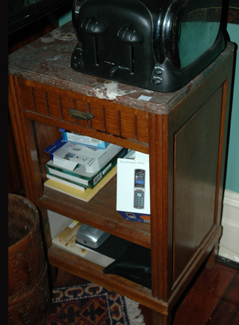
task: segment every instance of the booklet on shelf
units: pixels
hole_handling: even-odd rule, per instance
[[[51,159],[55,165],[68,169],[72,171],[78,166],[81,165],[85,166],[86,172],[91,173],[95,173],[98,171],[114,157],[122,148],[122,147],[113,144],[109,144],[105,149],[94,148],[76,143],[69,142],[61,138],[44,150],[51,155]]]
[[[68,252],[81,257],[87,260],[97,264],[103,267],[105,267],[111,264],[115,259],[109,257],[95,251],[82,247],[77,244],[76,243],[76,235],[77,231],[80,227],[82,224],[75,220],[70,224],[52,240],[52,245],[62,249]]]
[[[66,181],[70,184],[66,184],[68,185],[73,184],[77,186],[87,187],[92,188],[96,186],[102,178],[106,176],[109,171],[114,168],[117,163],[117,158],[123,158],[127,153],[128,149],[122,148],[117,154],[98,171],[95,173],[87,173],[84,164],[77,167],[72,171],[65,168],[58,167],[50,160],[46,165],[47,172],[49,179],[54,177],[58,178],[60,183],[60,180]]]
[[[108,174],[93,188],[92,189],[88,188],[87,187],[85,191],[79,190],[71,186],[66,185],[52,179],[49,179],[45,181],[44,186],[47,187],[54,189],[58,191],[76,198],[84,201],[89,202],[106,184],[116,175],[117,171],[116,166],[114,168],[110,170]]]

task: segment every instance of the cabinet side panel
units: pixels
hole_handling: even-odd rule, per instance
[[[218,167],[218,178],[217,197],[215,209],[215,224],[219,225],[221,222],[223,203],[223,195],[225,182],[226,162],[226,158],[228,147],[228,142],[229,116],[230,110],[228,109],[230,104],[230,96],[228,96],[228,92],[230,95],[231,83],[231,77],[223,84],[222,91],[223,89],[222,100],[222,118],[220,140],[219,156],[218,159],[219,162]]]
[[[195,253],[197,249],[214,225],[215,203],[216,196],[218,155],[219,148],[222,98],[222,87],[176,132],[174,139],[174,238],[173,265],[174,263],[173,277],[175,282]]]
[[[150,224],[151,230],[151,262],[152,284],[152,295],[160,300],[162,297],[162,287],[163,283],[162,278],[162,117],[154,114],[149,114],[149,136],[150,172],[150,189],[151,211],[151,220]]]

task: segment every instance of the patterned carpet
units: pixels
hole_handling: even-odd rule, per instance
[[[144,319],[137,303],[113,292],[111,292],[101,286],[91,283],[83,284],[78,286],[66,287],[61,287],[54,289],[50,314],[45,324],[46,325],[68,325],[70,324],[79,325],[144,325]]]

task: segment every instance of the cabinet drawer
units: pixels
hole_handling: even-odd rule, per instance
[[[148,125],[148,112],[116,104],[111,103],[106,100],[90,97],[50,86],[40,84],[27,80],[18,79],[19,91],[19,98],[22,111],[30,111],[35,114],[52,118],[56,120],[63,121],[74,125],[78,125],[84,128],[90,129],[98,131],[125,139],[129,139],[146,144],[149,142]],[[75,112],[80,112],[89,114],[93,117],[88,120],[83,120],[72,115],[72,110]]]

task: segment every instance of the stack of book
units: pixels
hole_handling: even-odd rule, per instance
[[[96,139],[75,134],[72,134],[66,131],[63,131],[63,137],[44,150],[51,155],[49,160],[46,165],[47,175],[48,180],[43,184],[46,186],[80,199],[88,202],[116,173],[116,169],[117,159],[125,156],[127,152],[126,148],[104,142],[99,143]],[[68,140],[70,139],[74,139],[74,141]]]

